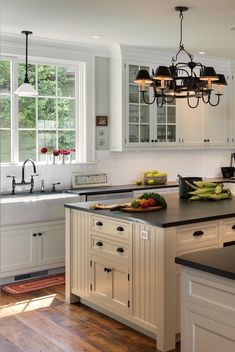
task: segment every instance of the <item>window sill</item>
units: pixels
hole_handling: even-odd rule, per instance
[[[97,165],[98,163],[97,161],[83,162],[75,161],[73,161],[69,163],[54,163],[56,164],[51,163],[39,162],[35,162],[35,165],[38,166],[49,166],[47,167],[56,166],[76,166],[74,165],[82,166]],[[19,162],[21,163],[0,163],[0,168],[15,167],[22,167],[23,163],[24,162]]]

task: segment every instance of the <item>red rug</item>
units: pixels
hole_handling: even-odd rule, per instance
[[[2,286],[2,290],[9,293],[14,294],[19,294],[37,290],[57,285],[64,284],[65,282],[65,274],[63,273],[61,274],[54,275],[50,276],[45,277],[47,278],[34,279],[20,282],[21,283],[16,283]]]

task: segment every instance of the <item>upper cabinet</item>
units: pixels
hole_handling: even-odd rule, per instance
[[[232,85],[231,93],[230,98],[231,96],[231,108],[232,112],[231,117],[232,123],[231,134],[231,138],[232,146],[235,146],[235,64],[234,62],[234,67],[232,75],[232,82],[231,87]]]
[[[155,103],[149,105],[144,102],[138,84],[134,83],[137,74],[140,69],[144,69],[150,72],[158,66],[163,65],[170,61],[170,55],[165,53],[157,53],[153,50],[145,50],[138,48],[121,47],[113,52],[111,56],[111,69],[110,73],[111,79],[111,93],[110,97],[111,105],[110,109],[111,113],[111,150],[115,151],[142,150],[150,150],[176,148],[204,149],[211,148],[228,148],[235,144],[235,123],[233,120],[233,136],[231,136],[231,123],[230,118],[231,114],[230,97],[231,83],[230,66],[228,62],[223,62],[215,60],[204,63],[208,66],[214,66],[216,71],[223,73],[228,81],[228,87],[224,88],[218,106],[213,107],[200,101],[198,108],[189,108],[186,99],[177,99],[160,107]],[[151,103],[152,98],[152,88],[146,87],[145,99]],[[213,96],[212,103],[216,102],[217,96]]]

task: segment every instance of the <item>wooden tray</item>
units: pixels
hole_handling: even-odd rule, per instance
[[[121,209],[121,211],[126,212],[147,212],[159,210],[163,208],[162,206],[153,206],[155,207],[144,208],[138,207],[140,208],[126,207]]]

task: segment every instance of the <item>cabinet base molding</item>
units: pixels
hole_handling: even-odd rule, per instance
[[[122,318],[119,316],[115,314],[110,312],[103,308],[99,305],[99,306],[93,303],[86,299],[82,298],[80,298],[80,302],[85,305],[100,312],[101,313],[106,315],[134,329],[145,335],[146,335],[154,339],[156,339],[156,332],[151,331],[146,328],[144,328],[140,326],[129,320]]]

